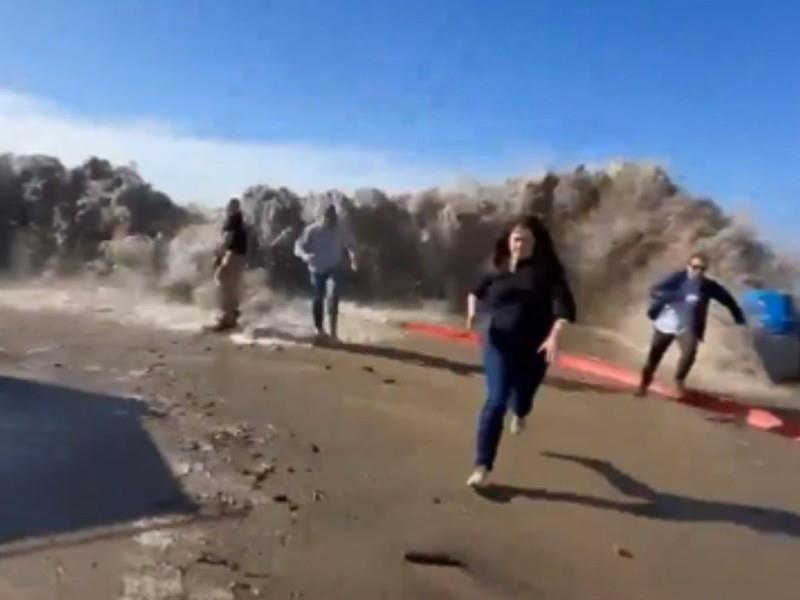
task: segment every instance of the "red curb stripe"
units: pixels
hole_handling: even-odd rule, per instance
[[[686,405],[734,418],[751,427],[800,442],[800,421],[785,419],[770,411],[756,406],[740,403],[729,398],[702,391],[691,391],[682,398],[672,389],[656,384],[650,390],[662,397],[680,402]],[[631,370],[596,358],[565,353],[561,353],[556,365],[564,370],[607,381],[627,387],[635,387],[639,381],[639,375]],[[399,325],[406,331],[461,343],[476,344],[480,338],[475,332],[451,326],[420,322],[404,322]]]

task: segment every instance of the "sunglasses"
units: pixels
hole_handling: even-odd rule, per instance
[[[707,266],[702,264],[690,264],[689,266],[691,270],[698,272],[704,272],[707,270]]]

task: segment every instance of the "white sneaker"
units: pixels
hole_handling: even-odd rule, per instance
[[[470,476],[467,481],[467,487],[479,487],[483,485],[486,481],[488,477],[488,470],[484,467],[477,467]]]
[[[511,434],[517,435],[523,432],[525,428],[526,423],[524,417],[520,417],[513,414],[510,421],[509,429]]]

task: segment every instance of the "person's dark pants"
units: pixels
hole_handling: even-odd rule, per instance
[[[313,291],[312,310],[314,322],[317,331],[322,332],[323,330],[325,304],[327,298],[327,310],[329,319],[331,335],[337,336],[340,277],[340,272],[336,270],[321,273],[311,272],[311,282]]]
[[[653,336],[647,361],[642,372],[641,389],[646,389],[652,382],[656,372],[663,358],[676,338],[680,347],[681,354],[675,376],[675,380],[680,384],[684,383],[694,365],[699,345],[699,340],[696,335],[687,331],[679,335],[667,334],[655,329]]]
[[[487,394],[486,400],[479,418],[477,437],[477,451],[476,464],[489,470],[493,468],[503,428],[504,418],[509,406],[516,416],[523,418],[530,414],[534,397],[547,372],[548,364],[543,353],[538,352],[538,345],[522,346],[517,343],[510,343],[494,333],[490,333],[484,343],[483,356]]]

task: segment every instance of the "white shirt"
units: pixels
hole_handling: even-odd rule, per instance
[[[664,307],[654,323],[655,327],[663,333],[671,335],[681,335],[687,328],[687,311],[693,310],[693,306],[699,299],[699,295],[695,293],[688,293],[684,300],[686,305],[683,310],[677,310],[672,305],[668,304]]]
[[[685,320],[681,318],[680,314],[670,305],[666,305],[657,318],[654,323],[656,329],[664,334],[673,335],[680,335],[686,328]]]
[[[310,270],[315,273],[326,273],[336,269],[340,266],[344,257],[344,249],[354,250],[355,244],[351,231],[340,222],[333,226],[326,226],[320,221],[307,227],[295,244],[295,254],[306,261]]]

